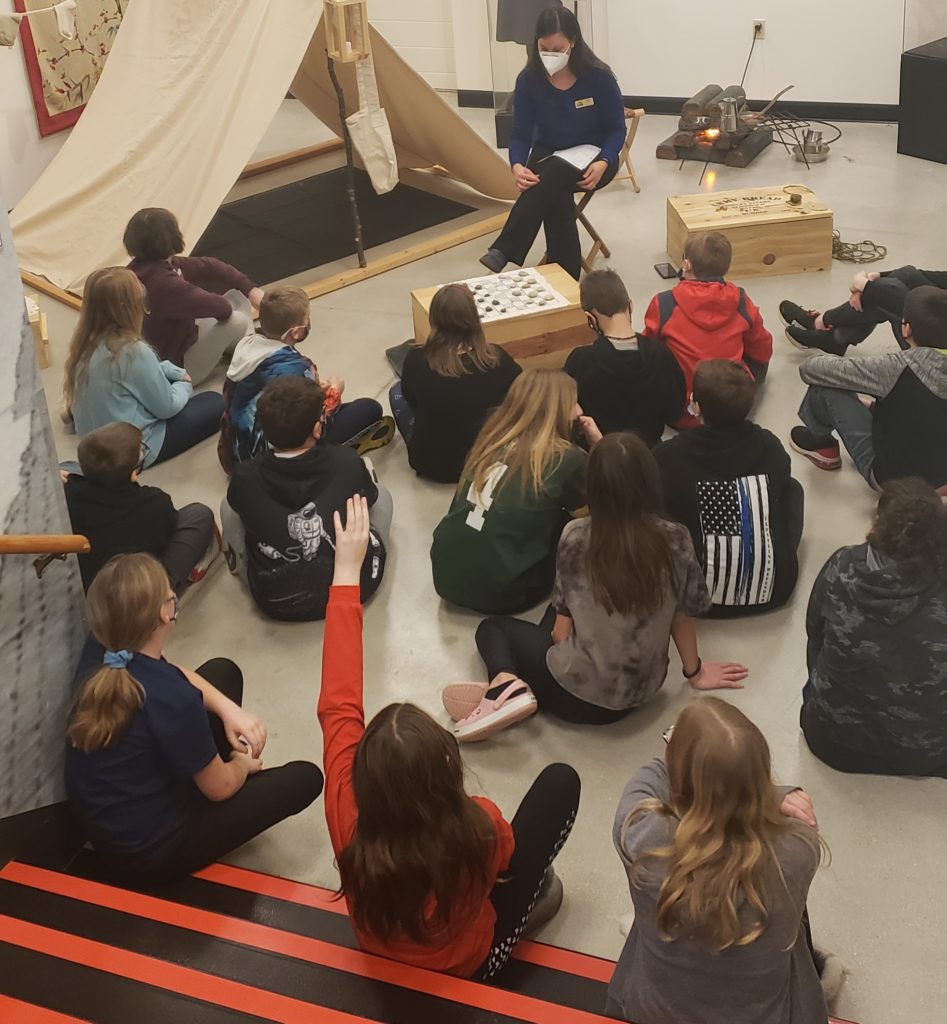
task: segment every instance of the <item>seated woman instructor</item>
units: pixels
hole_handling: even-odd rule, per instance
[[[623,100],[617,81],[609,68],[597,58],[584,40],[576,16],[565,8],[551,7],[539,15],[527,66],[517,78],[514,96],[514,114],[509,158],[520,195],[510,213],[504,229],[480,262],[495,274],[501,272],[509,261],[522,266],[541,226],[545,229],[547,262],[559,264],[578,281],[581,270],[581,252],[573,198],[575,191],[593,191],[609,183],[617,172],[619,157],[626,135]],[[581,169],[552,153],[582,145],[598,147],[598,156]]]

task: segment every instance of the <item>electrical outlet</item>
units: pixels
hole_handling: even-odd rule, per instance
[[[759,40],[765,40],[766,21],[761,19],[757,19],[753,21],[753,33],[755,38]]]

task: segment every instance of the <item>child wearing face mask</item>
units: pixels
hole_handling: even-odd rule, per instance
[[[393,420],[383,416],[382,406],[373,399],[361,398],[345,404],[341,400],[345,385],[339,377],[320,378],[315,364],[295,347],[308,337],[311,325],[309,298],[301,288],[276,285],[265,292],[259,306],[259,331],[241,341],[235,350],[224,386],[225,413],[222,419],[218,453],[224,472],[231,473],[236,463],[251,459],[265,450],[266,445],[256,412],[259,397],[268,381],[283,375],[303,376],[320,384],[325,395],[326,439],[333,444],[353,444],[363,452],[387,443],[393,435]]]
[[[541,227],[546,231],[546,262],[559,264],[578,281],[581,271],[581,252],[573,198],[578,191],[593,191],[607,185],[615,175],[626,136],[623,97],[613,73],[586,45],[575,15],[563,7],[550,7],[539,16],[527,66],[518,76],[514,96],[514,115],[509,157],[519,195],[502,232],[479,262],[497,274],[510,262],[523,265]],[[553,153],[581,145],[597,146],[599,154],[581,170]]]
[[[582,281],[580,292],[582,306],[597,337],[591,345],[573,349],[565,365],[565,372],[576,380],[579,404],[586,415],[594,419],[603,434],[626,431],[635,432],[651,449],[660,442],[666,424],[673,424],[684,412],[684,378],[680,367],[666,346],[654,338],[635,333],[632,323],[632,304],[624,284],[615,270],[603,269],[588,273]]]

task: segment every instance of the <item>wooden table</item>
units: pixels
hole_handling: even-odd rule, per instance
[[[733,247],[733,260],[729,274],[733,277],[770,276],[828,270],[832,260],[833,213],[805,186],[788,185],[667,197],[667,251],[672,262],[681,266],[685,241],[695,233],[706,231],[719,231],[728,237]],[[801,198],[795,205],[790,199],[794,193]]]
[[[561,369],[572,349],[589,344],[594,340],[594,334],[588,326],[586,315],[580,305],[578,283],[556,263],[535,268],[547,280],[548,284],[568,301],[569,306],[535,312],[484,324],[484,331],[487,341],[503,348],[524,367]],[[411,291],[415,339],[417,344],[424,344],[430,333],[429,310],[431,301],[441,285]]]

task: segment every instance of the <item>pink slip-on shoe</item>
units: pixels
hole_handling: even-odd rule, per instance
[[[485,694],[477,707],[466,717],[456,724],[453,731],[459,742],[473,742],[483,740],[494,733],[531,716],[538,710],[538,704],[532,691],[526,683],[519,679],[515,679],[504,685],[494,697],[490,697]]]
[[[454,721],[459,721],[469,716],[480,704],[488,688],[488,683],[479,682],[457,682],[445,686],[442,692],[442,700],[444,708]]]

